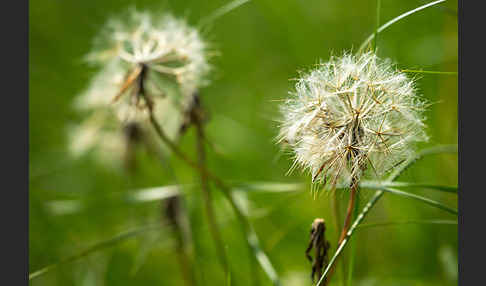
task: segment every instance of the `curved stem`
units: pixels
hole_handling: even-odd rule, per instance
[[[385,191],[381,190],[377,190],[373,196],[366,205],[356,219],[350,229],[346,234],[345,238],[339,246],[317,284],[317,286],[321,285],[328,274],[333,267],[336,260],[340,255],[353,233],[357,227],[362,221],[371,209],[383,195]],[[457,145],[445,145],[441,146],[437,146],[425,149],[420,152],[415,156],[411,158],[398,167],[387,179],[386,182],[391,182],[398,178],[403,172],[415,162],[424,156],[433,154],[446,153],[457,152]]]
[[[187,285],[197,285],[196,280],[193,263],[189,254],[187,250],[188,246],[187,245],[187,238],[180,224],[176,222],[175,224],[172,224],[173,230],[176,240],[176,252],[182,272],[183,279]]]
[[[277,274],[265,253],[261,249],[257,237],[245,215],[240,207],[233,198],[231,190],[221,179],[210,172],[204,167],[201,166],[193,161],[187,156],[170,140],[154,117],[152,113],[149,113],[149,119],[159,137],[169,148],[177,156],[191,167],[202,173],[214,182],[217,187],[221,190],[233,209],[237,217],[241,224],[246,237],[247,242],[257,260],[266,274],[271,280],[274,285],[280,285],[280,281]]]
[[[176,240],[176,251],[182,271],[184,280],[186,281],[187,285],[197,285],[193,256],[191,258],[190,244],[192,243],[189,232],[190,228],[184,228],[181,219],[174,218],[172,223],[173,230]],[[177,186],[181,186],[177,177],[169,161],[164,157],[162,152],[155,143],[146,136],[142,136],[143,141],[149,153],[153,154],[160,162],[162,166],[172,178],[174,182]],[[162,209],[167,207],[165,200],[161,200],[161,205]],[[167,199],[170,200],[176,197],[172,196]],[[171,220],[170,216],[167,217]]]
[[[378,32],[380,20],[381,1],[382,0],[377,0],[376,11],[376,27],[374,35],[373,50],[373,52],[377,52],[376,51],[378,36]]]
[[[356,193],[358,188],[358,184],[356,184],[352,187],[351,192],[350,199],[349,201],[345,220],[338,243],[339,244],[343,241],[350,226],[354,208],[355,202]]]
[[[338,250],[340,249],[343,242],[346,237],[347,232],[348,233],[351,222],[353,216],[353,212],[355,204],[355,200],[356,196],[359,186],[358,182],[354,179],[352,181],[350,198],[349,200],[348,207],[346,212],[346,216],[342,230],[337,244],[338,246]],[[335,269],[334,264],[330,271],[330,272],[325,281],[329,281],[330,280]],[[331,266],[331,262],[333,263],[334,261],[331,261],[330,264]]]
[[[210,231],[214,241],[220,262],[224,270],[225,276],[226,278],[229,273],[229,266],[219,228],[215,217],[210,190],[209,188],[208,179],[206,173],[200,172],[201,187],[203,195],[203,199],[205,204],[206,213],[208,218],[209,226]],[[203,127],[201,122],[197,121],[195,125],[197,130],[197,148],[199,165],[202,169],[206,165],[204,144],[203,140],[204,136],[204,132]]]
[[[377,191],[364,208],[352,225],[349,230],[345,235],[343,240],[336,251],[335,255],[331,259],[323,274],[318,282],[316,286],[320,286],[323,281],[335,264],[336,259],[340,256],[345,246],[349,241],[349,239],[357,227],[366,216],[373,206],[374,206],[384,193],[385,192],[381,191]]]
[[[332,196],[332,205],[333,213],[335,228],[338,234],[341,229],[341,213],[339,201],[338,199],[336,190],[334,190]],[[342,271],[342,275],[341,279],[342,281],[341,285],[344,285],[344,271]]]
[[[347,279],[347,283],[346,284],[347,286],[351,286],[352,284],[353,273],[356,255],[356,239],[355,237],[351,243],[351,255],[350,255]],[[353,216],[355,220],[358,215],[359,211],[359,194],[356,198],[356,201],[355,206],[353,212]]]

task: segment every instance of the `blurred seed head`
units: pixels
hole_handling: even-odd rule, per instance
[[[318,66],[298,79],[294,91],[281,107],[282,118],[279,141],[288,144],[295,154],[295,162],[291,169],[298,166],[310,171],[314,182],[329,183],[332,189],[337,184],[352,184],[359,180],[365,169],[373,169],[372,173],[379,177],[414,151],[414,143],[427,140],[423,112],[426,107],[425,101],[418,96],[413,80],[395,69],[389,60],[380,59],[372,52],[359,55],[345,54],[340,57],[333,56],[329,61]]]
[[[150,84],[155,91],[164,92],[163,84],[159,80],[163,79],[175,81],[183,93],[191,95],[199,86],[207,83],[205,78],[210,68],[207,59],[207,43],[203,41],[197,29],[191,27],[182,19],[178,19],[169,14],[153,15],[146,12],[139,12],[132,9],[126,17],[109,20],[104,29],[95,41],[95,49],[87,57],[88,61],[98,64],[115,61],[120,63],[121,75],[126,75],[139,65],[146,65],[150,72]]]
[[[184,20],[176,18],[169,14],[157,16],[148,13],[131,10],[126,17],[109,20],[96,39],[93,51],[86,56],[88,62],[98,66],[99,70],[86,89],[74,100],[74,107],[88,116],[86,120],[70,128],[70,149],[75,156],[81,155],[91,150],[95,150],[102,161],[111,160],[118,156],[121,160],[129,138],[123,133],[127,126],[132,126],[135,122],[143,134],[153,132],[148,121],[149,112],[153,112],[154,116],[170,137],[175,138],[184,117],[184,111],[190,103],[194,92],[208,82],[206,78],[210,68],[207,59],[207,45],[200,36],[198,30],[189,26]]]

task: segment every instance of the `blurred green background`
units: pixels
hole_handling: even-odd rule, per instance
[[[220,0],[150,1],[92,1],[32,0],[30,4],[30,79],[29,122],[30,126],[29,265],[30,272],[79,252],[94,244],[128,230],[158,222],[161,218],[160,202],[156,200],[135,204],[125,199],[137,189],[169,185],[176,183],[158,161],[142,153],[135,173],[104,167],[88,156],[72,161],[67,151],[67,127],[83,118],[71,108],[73,98],[86,87],[96,70],[84,64],[82,58],[92,48],[92,41],[106,20],[132,7],[142,10],[171,12],[194,25],[227,2]],[[211,119],[207,127],[208,138],[215,146],[208,154],[209,168],[228,182],[261,182],[308,183],[310,178],[298,171],[289,176],[285,175],[291,164],[291,158],[281,152],[274,139],[277,134],[278,100],[285,98],[300,70],[305,70],[334,53],[356,49],[376,26],[376,0],[255,0],[246,4],[216,20],[204,36],[220,54],[211,61],[214,66],[212,83],[200,91],[204,106],[209,110]],[[353,285],[457,285],[457,225],[402,225],[364,229],[356,234],[357,251]],[[307,187],[295,193],[240,192],[240,198],[246,202],[252,223],[263,247],[285,285],[310,285],[310,264],[304,256],[312,221],[319,216],[327,220],[329,238],[334,249],[337,240],[329,196],[324,194],[314,200]],[[183,285],[174,247],[174,237],[168,227],[131,238],[72,263],[65,264],[30,281],[30,285]],[[457,1],[447,1],[406,18],[379,35],[378,55],[392,59],[401,68],[457,72]],[[427,113],[429,142],[421,147],[457,143],[457,75],[419,75],[418,86],[422,94],[434,104]],[[199,188],[186,188],[185,206],[189,214],[197,262],[198,285],[225,285],[212,240],[209,234]],[[213,188],[217,212],[231,266],[235,271],[231,280],[240,285],[250,285],[252,279],[246,245],[239,224],[229,206],[217,189]],[[386,194],[367,218],[366,222],[417,219],[457,219],[452,215],[415,201]],[[426,158],[409,169],[400,180],[457,185],[457,156],[453,153]],[[381,4],[381,24],[428,1],[416,0],[383,0]],[[174,157],[169,159],[181,183],[199,182],[197,174]],[[411,191],[456,207],[457,195],[419,189]],[[195,136],[192,130],[181,140],[181,149],[195,157]],[[270,281],[259,268],[258,276],[261,285],[269,285]],[[361,190],[361,202],[371,197],[372,191]],[[340,196],[343,210],[348,196],[344,191]],[[341,278],[339,273],[332,278],[335,286]]]

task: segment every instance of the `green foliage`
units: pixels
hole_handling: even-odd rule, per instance
[[[130,1],[35,1],[30,1],[30,14],[29,186],[29,268],[31,275],[49,265],[57,265],[30,281],[30,285],[183,285],[182,274],[177,257],[176,236],[161,215],[161,199],[181,193],[189,220],[198,285],[249,285],[255,280],[268,286],[274,270],[284,285],[309,285],[310,266],[304,254],[312,221],[318,216],[327,220],[327,234],[334,254],[338,233],[332,222],[331,195],[326,192],[315,198],[310,195],[309,175],[296,172],[285,176],[293,160],[275,145],[279,101],[286,97],[299,70],[304,70],[336,53],[358,47],[376,28],[376,0],[290,1],[236,1],[242,5],[234,9],[227,1]],[[210,85],[201,90],[202,101],[210,116],[206,127],[208,168],[231,186],[242,213],[246,214],[258,239],[254,249],[262,264],[267,263],[267,276],[262,268],[252,269],[247,242],[236,215],[222,193],[212,184],[215,211],[232,271],[230,275],[223,275],[205,217],[197,173],[174,155],[155,158],[141,148],[137,152],[136,167],[132,172],[102,166],[88,156],[74,161],[67,153],[67,129],[83,117],[72,109],[73,98],[86,87],[96,69],[85,64],[82,59],[91,48],[93,39],[107,19],[124,11],[131,6],[156,11],[170,11],[179,16],[186,16],[190,24],[201,25],[205,18],[204,35],[220,55],[213,58],[214,74]],[[456,265],[457,233],[451,214],[414,200],[386,193],[374,206],[357,232],[352,285],[457,285],[457,274],[451,264]],[[453,76],[457,70],[457,1],[446,1],[399,21],[378,36],[377,54],[394,60],[400,69],[419,76],[419,90],[433,104],[426,116],[430,142],[420,147],[457,143],[457,77]],[[457,154],[426,156],[409,168],[397,169],[392,176],[400,172],[400,181],[383,183],[384,187],[423,198],[451,209],[457,202]],[[384,23],[427,2],[426,1],[380,1],[380,22]],[[180,149],[195,159],[195,132],[191,130],[180,141]],[[359,194],[361,207],[374,197],[370,191],[364,190]],[[337,195],[344,211],[348,191],[338,190]],[[396,227],[370,227],[381,222]],[[446,145],[440,152],[456,148]],[[377,182],[362,182],[369,187]],[[335,283],[343,276],[334,275]]]

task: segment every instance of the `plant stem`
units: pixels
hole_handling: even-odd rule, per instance
[[[352,284],[353,270],[355,261],[356,251],[356,238],[353,238],[353,240],[351,243],[351,254],[349,259],[349,263],[347,281],[347,286],[351,286]],[[355,206],[353,212],[353,217],[355,220],[359,213],[359,194],[356,198],[356,201]]]
[[[384,194],[384,190],[378,190],[369,201],[363,209],[356,219],[340,245],[331,259],[326,269],[322,275],[316,286],[321,285],[328,274],[333,267],[334,263],[341,253],[343,249],[352,235],[354,231],[361,222],[365,217],[370,210]],[[441,146],[437,146],[425,149],[416,154],[415,156],[410,158],[401,165],[389,176],[385,182],[391,182],[398,178],[405,170],[418,160],[422,158],[427,155],[437,154],[442,153],[448,153],[457,152],[457,145],[445,145]]]
[[[188,255],[186,249],[185,243],[182,232],[179,230],[175,230],[174,232],[176,235],[177,244],[176,249],[177,247],[177,252],[183,275],[184,279],[188,286],[189,285],[197,285],[196,283],[196,279],[194,273],[192,264],[191,259]]]
[[[380,16],[381,2],[380,0],[377,0],[376,21],[376,27],[374,35],[373,48],[373,52],[377,52],[376,51],[378,36],[378,32],[380,20]]]
[[[358,187],[358,184],[354,184],[352,188],[351,189],[351,193],[346,214],[346,216],[341,234],[339,239],[338,244],[341,244],[345,237],[348,230],[350,226],[354,208],[355,203],[355,199]]]
[[[341,224],[340,226],[341,218],[341,213],[339,201],[338,199],[336,190],[334,190],[332,196],[332,205],[334,221],[336,232],[339,233],[341,229]],[[341,285],[344,285],[344,276],[345,278],[344,267],[342,270],[341,281]]]
[[[229,266],[219,228],[215,217],[210,190],[209,188],[208,179],[206,173],[200,172],[201,187],[203,195],[203,199],[205,204],[206,213],[208,218],[209,226],[210,231],[214,241],[220,262],[224,270],[225,277],[227,277],[229,270]],[[204,136],[204,132],[202,124],[199,120],[195,124],[197,132],[197,147],[199,166],[204,169],[206,163],[205,154],[204,144],[203,140]]]
[[[335,261],[339,256],[343,250],[349,239],[357,227],[366,216],[371,208],[374,206],[384,193],[383,191],[379,190],[374,195],[363,209],[352,225],[349,230],[346,234],[342,242],[339,246],[334,255],[331,259],[328,265],[316,286],[319,286],[327,275],[333,267],[335,265]]]
[[[347,233],[350,226],[352,217],[355,204],[355,199],[357,191],[359,187],[359,184],[356,178],[352,178],[351,188],[351,192],[347,210],[345,219],[341,233],[337,244],[338,248],[335,253],[340,249],[344,239],[345,239]],[[330,281],[330,280],[335,269],[335,268],[334,264],[329,274],[326,279],[326,281]],[[331,260],[330,265],[334,262]],[[320,282],[320,280],[318,284],[319,286]]]
[[[159,137],[169,148],[177,156],[191,167],[202,173],[214,182],[217,187],[222,191],[224,196],[229,202],[241,224],[250,248],[263,269],[274,285],[280,285],[280,281],[275,271],[268,258],[261,249],[256,235],[252,228],[250,223],[232,196],[231,189],[218,177],[203,167],[193,161],[187,156],[169,139],[156,120],[151,112],[149,114],[149,119]]]
[[[176,242],[175,251],[179,260],[179,264],[181,265],[182,274],[183,278],[187,285],[191,286],[196,286],[196,280],[194,270],[193,263],[189,254],[188,247],[188,241],[187,228],[184,227],[185,215],[184,211],[181,205],[181,196],[175,196],[170,198],[163,202],[164,217],[169,221],[175,236]]]
[[[188,285],[197,285],[196,276],[194,269],[194,262],[188,249],[191,243],[190,234],[187,233],[190,228],[184,228],[184,220],[185,216],[180,212],[172,215],[167,215],[167,218],[173,222],[172,225],[177,244],[176,247],[176,251],[182,271],[184,279]],[[163,168],[167,171],[174,181],[176,185],[181,186],[176,175],[168,160],[163,155],[156,144],[146,136],[143,136],[142,139],[148,151],[156,157],[158,158]],[[175,200],[175,197],[169,197],[167,201],[161,200],[161,206],[163,210],[169,206],[171,201],[175,204],[179,204],[179,202]],[[180,206],[177,206],[178,211],[181,211]]]

